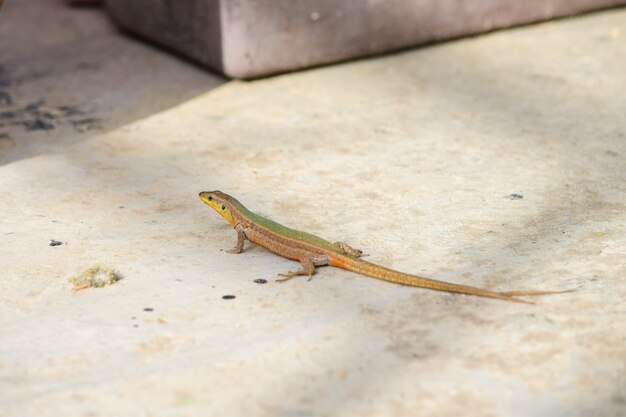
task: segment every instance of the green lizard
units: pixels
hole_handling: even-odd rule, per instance
[[[363,275],[398,284],[449,292],[466,294],[511,301],[530,303],[515,297],[563,293],[568,291],[528,291],[498,292],[411,275],[380,266],[360,259],[363,253],[342,242],[332,243],[314,235],[289,228],[254,213],[249,210],[234,198],[220,191],[206,191],[199,194],[200,199],[212,208],[233,226],[237,233],[237,246],[228,253],[242,253],[246,239],[266,248],[272,252],[288,259],[299,261],[302,265],[302,270],[279,275],[285,277],[277,281],[285,281],[297,275],[312,277],[317,267],[329,265],[352,271]]]

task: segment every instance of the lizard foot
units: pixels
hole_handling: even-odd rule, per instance
[[[308,276],[308,280],[309,282],[312,278],[312,274],[307,272],[308,271],[300,270],[301,271],[296,271],[294,272],[290,271],[287,273],[279,274],[279,276],[285,277],[275,280],[278,282],[284,282],[289,280],[297,276]]]

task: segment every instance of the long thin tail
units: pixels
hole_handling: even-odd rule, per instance
[[[448,292],[465,294],[509,301],[532,304],[534,303],[515,297],[519,295],[532,296],[568,292],[570,291],[528,291],[506,292],[500,293],[473,287],[436,280],[403,273],[355,258],[348,256],[337,256],[330,260],[330,265],[355,272],[370,277],[389,282],[404,285]]]

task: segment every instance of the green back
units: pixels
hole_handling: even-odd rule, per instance
[[[269,219],[254,213],[249,210],[238,201],[233,198],[231,202],[241,214],[253,222],[258,224],[283,236],[296,240],[309,243],[335,251],[340,249],[332,243],[312,234],[305,232],[289,228]]]

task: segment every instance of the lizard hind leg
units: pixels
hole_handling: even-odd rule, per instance
[[[284,282],[296,276],[308,276],[308,280],[312,280],[312,277],[315,273],[316,264],[312,258],[301,258],[300,262],[303,268],[301,270],[279,274],[279,276],[285,277],[283,278],[277,279],[277,282]]]
[[[344,242],[338,241],[334,243],[336,245],[347,254],[354,256],[358,258],[365,256],[369,256],[368,255],[363,253],[361,250],[352,248],[352,247]]]

